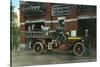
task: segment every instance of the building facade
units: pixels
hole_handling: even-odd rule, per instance
[[[49,27],[54,30],[58,29],[60,24],[60,21],[63,21],[64,27],[64,32],[70,32],[70,36],[82,36],[86,33],[84,33],[87,28],[89,30],[89,34],[91,34],[91,37],[96,38],[96,8],[95,6],[83,5],[67,4],[50,3],[37,2],[35,2],[21,1],[20,6],[20,33],[21,31],[20,38],[20,44],[23,45],[21,44],[25,45],[27,43],[27,39],[25,34],[25,30],[26,31],[30,28],[32,31],[34,25],[35,30],[40,29],[41,29],[42,24],[45,27]]]

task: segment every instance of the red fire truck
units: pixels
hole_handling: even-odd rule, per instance
[[[35,28],[35,26],[38,24],[34,23],[34,27],[33,28],[35,29],[31,30],[30,30],[30,26],[28,31],[26,31],[26,35],[29,42],[31,42],[31,45],[33,50],[35,54],[41,54],[45,51],[52,50],[73,50],[74,54],[78,56],[82,56],[83,55],[85,51],[85,47],[83,38],[82,37],[74,36],[70,36],[69,32],[64,32],[64,26],[63,28],[64,24],[62,19],[59,23],[60,23],[60,28],[59,29],[53,30],[49,27],[45,27],[40,25],[41,26],[40,29]]]

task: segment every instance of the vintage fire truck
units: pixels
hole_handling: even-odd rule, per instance
[[[84,41],[83,37],[74,36],[70,36],[70,33],[68,32],[64,32],[64,24],[62,19],[59,23],[60,25],[60,27],[58,29],[54,30],[49,27],[41,26],[41,28],[39,29],[33,27],[35,27],[35,22],[32,28],[34,28],[33,30],[30,30],[30,26],[29,28],[26,32],[26,35],[28,40],[28,44],[31,44],[32,49],[34,53],[39,55],[40,54],[41,54],[46,51],[55,50],[65,51],[72,50],[75,55],[80,56],[84,55],[85,51],[85,48]]]

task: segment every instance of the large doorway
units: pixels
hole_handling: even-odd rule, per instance
[[[96,48],[96,19],[80,19],[82,20],[78,20],[79,27],[78,32],[79,37],[80,36],[84,36],[85,34],[85,30],[88,29],[88,33],[90,37],[92,46],[90,47]]]
[[[25,26],[27,32],[29,25],[31,29],[32,30],[41,30],[41,26],[43,25],[44,27],[44,22],[37,22],[33,23],[26,23],[26,28]],[[34,29],[32,29],[33,27],[34,25]]]

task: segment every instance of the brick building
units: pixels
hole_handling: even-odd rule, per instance
[[[45,26],[46,27],[50,27],[51,29],[55,29],[54,30],[59,28],[59,22],[62,21],[63,21],[64,25],[64,31],[66,32],[70,32],[70,33],[72,37],[74,31],[74,36],[83,36],[86,28],[87,29],[89,30],[89,34],[91,34],[91,37],[96,38],[96,6],[82,5],[69,4],[65,4],[49,3],[37,2],[21,1],[20,6],[20,33],[21,31],[20,40],[20,44],[24,44],[23,45],[27,43],[27,39],[25,33],[26,30],[27,32],[29,25],[32,30],[32,27],[35,23],[35,28],[38,29],[42,26],[41,25]]]

